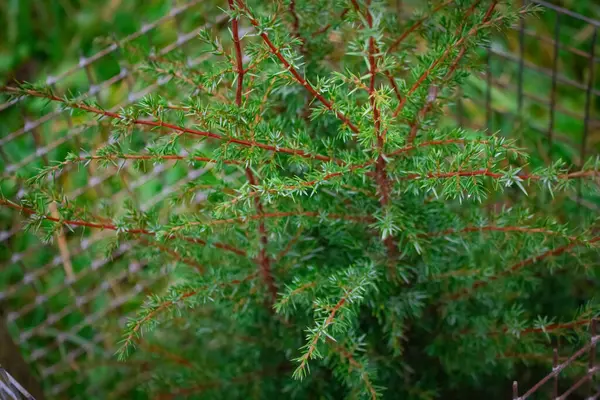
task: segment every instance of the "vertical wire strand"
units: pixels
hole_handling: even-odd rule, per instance
[[[595,60],[597,40],[598,32],[598,28],[595,26],[592,36],[590,53],[589,64],[589,73],[586,91],[585,112],[583,132],[580,151],[580,166],[584,166],[587,148],[587,141],[591,116],[592,100],[592,91],[594,86],[595,76]],[[578,198],[581,202],[582,194],[582,183],[578,181]],[[579,207],[581,211],[581,203]]]
[[[557,95],[557,85],[558,67],[560,35],[561,13],[555,12],[556,16],[554,34],[554,43],[552,69],[552,82],[550,98],[550,111],[548,133],[548,153],[551,163],[553,159],[553,147],[555,118]]]
[[[488,132],[488,136],[492,134],[493,125],[492,104],[492,100],[491,96],[492,88],[492,69],[491,65],[492,61],[492,52],[491,48],[488,48],[486,58],[486,95],[485,99],[486,109],[486,124]]]
[[[524,98],[523,91],[524,62],[525,42],[525,22],[523,18],[520,18],[519,23],[519,53],[518,74],[518,78],[517,109],[518,113],[517,118],[520,121],[522,119],[523,103]],[[527,0],[521,0],[522,7],[525,7],[527,4]]]
[[[580,153],[581,164],[586,157],[587,145],[587,139],[591,117],[592,99],[592,91],[594,86],[595,76],[595,65],[596,49],[598,32],[598,28],[594,28],[591,45],[589,63],[589,71],[588,82],[586,86],[585,117],[584,115],[584,127]]]

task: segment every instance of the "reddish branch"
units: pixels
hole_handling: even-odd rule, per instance
[[[374,37],[369,37],[369,53],[368,55],[370,80],[368,90],[370,103],[373,114],[374,127],[377,138],[376,147],[378,155],[376,163],[377,181],[380,193],[382,206],[389,204],[390,196],[390,189],[386,171],[386,162],[383,155],[385,140],[385,132],[381,132],[381,118],[377,103],[375,85],[377,72],[376,49],[376,45]],[[373,29],[373,18],[367,4],[366,13],[366,18],[369,29]],[[352,3],[357,7],[357,3]]]
[[[327,174],[320,179],[302,182],[297,185],[287,185],[283,187],[286,190],[295,190],[300,189],[304,187],[310,187],[322,182],[335,178],[354,171],[358,169],[366,168],[375,162],[371,160],[362,164],[356,165],[351,166],[347,171],[343,171],[335,172]],[[252,191],[246,195],[248,198],[258,196],[262,193],[258,191]],[[235,204],[243,198],[239,197],[232,200],[230,204]],[[266,192],[274,194],[279,192],[275,189],[271,189]]]
[[[146,343],[142,341],[139,341],[139,346],[146,349],[151,353],[158,354],[156,355],[161,355],[172,361],[176,364],[181,365],[187,368],[193,368],[193,364],[188,360],[169,351],[169,350],[155,344],[150,343]]]
[[[124,346],[128,346],[134,341],[135,337],[139,335],[139,331],[144,324],[149,321],[157,315],[174,305],[178,301],[182,301],[195,295],[200,291],[189,291],[180,295],[177,301],[168,301],[162,303],[156,308],[150,312],[143,318],[136,322],[130,333],[129,333],[123,341]]]
[[[291,15],[293,20],[292,28],[292,32],[295,37],[300,39],[299,30],[300,21],[296,10],[296,4],[295,0],[290,0],[289,9]]]
[[[528,258],[517,263],[496,275],[490,277],[485,280],[476,281],[470,288],[466,288],[448,296],[448,300],[456,300],[465,297],[474,291],[479,288],[488,286],[491,283],[505,277],[512,275],[517,271],[523,268],[548,258],[558,256],[573,249],[574,248],[583,244],[592,244],[600,241],[600,237],[595,237],[589,240],[577,242],[572,242],[568,244],[532,257]]]
[[[267,253],[268,241],[268,235],[263,217],[264,211],[262,203],[258,196],[254,198],[255,207],[258,213],[259,220],[260,249],[258,259],[259,268],[263,279],[267,287],[271,297],[271,302],[276,301],[277,292],[271,267],[270,257]],[[239,36],[239,29],[238,18],[232,19],[232,26],[237,66],[236,68],[238,76],[237,80],[236,101],[237,108],[240,108],[242,104],[242,98],[244,71],[243,64],[241,44]],[[257,186],[257,181],[251,167],[246,167],[245,171],[249,183],[253,186]],[[229,0],[229,5],[232,10],[234,9],[234,0]]]
[[[377,64],[375,56],[376,48],[375,39],[371,36],[369,39],[369,53],[368,57],[369,61],[369,71],[370,77],[369,90],[369,98],[373,114],[374,127],[377,138],[376,149],[379,154],[376,165],[380,187],[381,200],[383,207],[389,203],[389,186],[385,169],[385,160],[383,157],[385,138],[385,134],[381,132],[380,120],[381,116],[377,104],[375,85],[377,72]],[[367,6],[367,22],[370,29],[373,29],[372,20],[372,16]]]
[[[214,247],[229,251],[238,255],[243,256],[247,255],[246,251],[242,250],[238,248],[224,243],[217,242],[212,244]],[[198,244],[205,246],[209,244],[203,240],[198,238],[194,238],[182,237],[181,239],[189,243]],[[175,236],[171,238],[176,238]]]
[[[316,31],[311,35],[313,38],[319,35],[327,32],[332,26],[332,24],[327,24],[327,25]],[[343,20],[343,19],[350,10],[349,8],[345,8],[342,12],[339,17],[339,19]]]
[[[178,253],[171,249],[158,243],[154,243],[146,240],[140,237],[140,242],[146,245],[150,246],[155,247],[161,251],[166,253],[170,255],[174,258],[181,262],[193,267],[201,274],[205,273],[205,268],[194,260],[189,258],[183,257]]]
[[[81,220],[67,220],[45,215],[40,215],[43,219],[59,223],[66,225],[86,227],[106,230],[119,231],[131,234],[140,234],[153,236],[156,234],[146,229],[140,228],[122,230],[112,223],[100,223]],[[0,198],[0,204],[27,214],[34,215],[39,215],[35,210],[26,207],[20,206]],[[216,242],[213,245],[218,248],[232,252],[241,256],[246,256],[246,252],[225,243]],[[206,246],[207,242],[201,239],[185,237],[171,236],[170,239],[179,238],[190,243],[201,244]]]
[[[204,286],[195,290],[191,290],[181,294],[176,300],[170,300],[162,303],[143,318],[138,320],[130,332],[123,341],[125,347],[133,342],[136,336],[139,336],[139,332],[143,325],[164,311],[182,301],[196,295],[208,287]],[[217,285],[220,287],[235,286],[254,278],[255,274],[253,273],[242,279],[237,279],[227,282],[223,282]]]
[[[419,111],[415,120],[410,123],[411,129],[407,141],[409,145],[413,144],[419,130],[421,126],[419,120],[423,121],[427,115],[431,110],[434,103],[437,98],[437,93],[438,89],[435,85],[430,88],[430,92],[426,100],[424,107]]]
[[[408,143],[411,144],[413,143],[421,126],[419,121],[423,121],[431,110],[437,96],[438,87],[432,85],[429,90],[430,91],[425,104],[417,114],[415,120],[410,123],[411,129],[409,134]],[[446,82],[452,77],[459,65],[467,50],[467,46],[463,45],[458,55],[453,62],[443,79]],[[455,34],[458,37],[466,24],[468,19],[473,13],[479,4],[480,0],[474,2],[472,6],[468,9],[462,22],[456,29]],[[497,3],[495,0],[488,9],[483,19],[483,23],[487,23],[490,18]]]
[[[418,148],[421,148],[433,146],[443,146],[453,144],[463,144],[474,143],[489,144],[489,141],[485,140],[450,139],[444,140],[434,140],[425,142],[415,145],[409,145],[398,149],[386,155],[386,158],[394,157],[404,153],[409,152]],[[322,179],[308,181],[301,183],[301,186],[312,186],[320,182],[326,181],[345,174],[353,172],[359,169],[363,169],[375,163],[372,159],[364,163],[355,165],[351,165],[347,171],[334,172],[326,175]],[[293,186],[291,185],[284,188],[292,190],[301,187],[299,186]],[[589,173],[592,177],[591,171],[584,171]],[[415,173],[413,179],[418,177]]]
[[[182,396],[186,397],[191,395],[209,390],[216,389],[223,387],[228,387],[232,384],[240,384],[256,382],[258,380],[265,377],[275,375],[281,372],[282,368],[272,368],[244,374],[227,380],[218,380],[202,383],[192,387],[184,388],[178,388],[168,393],[163,393],[159,394],[154,398],[157,400],[163,400],[180,398]]]
[[[265,213],[264,211],[255,215],[233,218],[215,220],[204,222],[192,222],[186,225],[182,225],[182,227],[190,225],[214,226],[215,225],[229,225],[233,223],[244,223],[255,220],[283,218],[296,216],[315,217],[321,217],[333,220],[342,220],[358,222],[374,222],[374,217],[367,215],[357,215],[328,213],[323,213],[312,211],[301,211],[279,212],[275,212]]]
[[[593,320],[589,318],[578,320],[567,323],[556,323],[548,325],[543,327],[535,328],[529,328],[519,331],[519,335],[531,334],[536,333],[543,333],[558,330],[568,329],[589,324]],[[494,336],[508,332],[511,328],[505,327],[499,331],[491,332],[490,335]]]
[[[379,53],[380,51],[379,47],[377,46],[373,37],[369,38],[369,70],[372,71],[376,65],[374,55],[375,53]],[[394,78],[390,71],[386,70],[381,71],[385,75],[389,82],[393,90],[399,101],[402,101],[402,96]],[[366,7],[366,11],[364,14],[367,21],[367,27],[372,30],[372,23],[373,19],[369,9],[371,2],[369,0]],[[360,6],[356,0],[352,0],[351,2],[353,6],[357,13],[361,14]],[[370,97],[374,89],[374,88],[372,85],[367,88]],[[384,131],[383,134],[385,136],[386,131]],[[371,76],[372,82],[374,78]],[[358,83],[363,83],[359,81]]]
[[[466,35],[456,42],[448,47],[440,57],[432,63],[428,69],[421,75],[409,90],[407,94],[399,104],[393,114],[393,117],[397,117],[403,109],[409,96],[415,93],[438,65],[444,61],[449,55],[453,49],[461,47],[465,43],[467,39],[476,34],[480,30],[486,27],[492,26],[499,18],[489,21],[489,17],[493,11],[497,2],[493,2],[486,13],[486,17],[487,21],[469,30]]]
[[[275,262],[278,262],[284,258],[291,250],[295,244],[299,239],[303,232],[303,228],[301,226],[296,232],[296,233],[288,242],[284,249],[279,252],[275,259]]]
[[[442,173],[429,173],[424,175],[418,174],[409,174],[402,178],[399,179],[404,180],[411,180],[418,179],[422,177],[427,178],[435,178],[442,179],[460,177],[467,177],[484,176],[499,179],[504,177],[505,175],[501,173],[493,172],[488,169],[480,169],[482,170],[464,171],[457,171]],[[557,175],[557,178],[562,179],[570,179],[590,177],[600,176],[600,171],[590,170],[583,170],[575,172]],[[522,174],[515,176],[524,181],[529,180],[535,181],[545,178],[541,176],[533,174]]]
[[[487,144],[491,143],[487,140],[479,140],[457,139],[446,139],[444,140],[433,140],[420,143],[415,145],[413,144],[400,148],[386,155],[386,157],[393,157],[413,150],[419,148],[433,146],[441,146],[453,144],[462,145],[472,143]]]
[[[260,35],[263,40],[270,50],[290,73],[292,74],[296,81],[300,84],[310,93],[315,97],[328,109],[333,112],[337,117],[339,119],[355,133],[359,133],[358,127],[351,122],[343,113],[334,109],[334,104],[332,101],[327,99],[304,78],[300,74],[287,60],[281,53],[279,48],[276,47],[270,39],[266,32],[262,31]],[[243,0],[238,0],[239,6],[245,10],[252,25],[258,28],[260,27],[259,21],[254,18],[249,12]]]
[[[97,155],[78,157],[63,161],[50,168],[56,170],[67,164],[92,161],[103,161],[126,160],[136,160],[153,161],[158,160],[169,161],[173,160],[177,161],[182,160],[192,160],[200,162],[213,163],[217,163],[221,162],[228,165],[240,165],[241,162],[234,160],[218,160],[206,157],[175,155],[158,155],[136,154],[117,154],[113,155]]]
[[[465,54],[468,47],[463,46],[460,51],[458,55],[455,59],[449,70],[444,78],[446,80],[450,78],[454,73]],[[455,36],[458,37],[461,32],[466,24],[467,19],[472,15],[475,10],[480,3],[480,0],[478,0],[469,8],[465,16],[463,23],[459,26],[455,32]],[[486,12],[483,18],[484,23],[488,22],[498,2],[499,1],[494,0]]]
[[[324,322],[318,333],[314,335],[314,337],[309,346],[307,351],[301,358],[301,365],[297,368],[301,370],[305,368],[306,364],[311,357],[315,350],[317,346],[319,340],[323,334],[326,329],[334,322],[335,316],[348,300],[354,289],[352,289],[345,294],[336,304],[331,310],[328,317]]]
[[[447,0],[433,9],[430,14],[427,15],[417,21],[412,25],[399,37],[390,45],[387,51],[388,54],[394,51],[410,34],[421,26],[427,19],[432,17],[432,15],[439,11],[446,6],[454,2],[454,0]]]
[[[332,347],[343,359],[347,360],[350,367],[350,370],[353,369],[357,370],[360,374],[361,379],[364,383],[369,393],[372,400],[377,399],[377,394],[375,390],[363,365],[362,365],[355,359],[350,351],[343,347],[339,345],[332,339],[328,338],[327,341]]]
[[[113,119],[125,121],[132,124],[156,127],[160,127],[196,136],[205,137],[222,141],[228,143],[238,144],[247,147],[256,147],[273,152],[300,156],[303,158],[312,159],[329,162],[329,161],[340,162],[327,156],[316,154],[311,154],[299,149],[286,148],[254,141],[246,140],[224,136],[213,132],[205,131],[183,127],[161,121],[157,121],[137,119],[129,119],[124,116],[114,112],[104,110],[84,104],[69,102],[57,96],[32,90],[22,90],[15,88],[9,87],[2,90],[9,93],[24,93],[33,97],[44,98],[66,104],[70,108],[78,109]]]
[[[237,85],[236,96],[236,105],[240,108],[242,101],[243,81],[245,72],[243,66],[243,62],[241,46],[239,35],[239,22],[237,18],[232,19],[232,29],[236,58]],[[228,0],[230,9],[234,10],[234,0]]]
[[[280,306],[283,306],[289,302],[292,298],[292,297],[309,289],[311,289],[315,287],[316,286],[316,282],[310,282],[305,284],[304,284],[297,288],[292,291],[284,297],[283,298],[280,303]]]
[[[255,208],[257,209],[259,220],[259,232],[261,245],[258,260],[262,277],[269,291],[271,297],[271,301],[275,302],[277,295],[277,289],[274,282],[271,266],[270,258],[267,253],[268,240],[268,236],[264,220],[264,210],[259,197],[258,196],[254,198]],[[257,184],[255,177],[250,168],[246,168],[246,174],[249,182],[252,186],[256,186]]]
[[[419,237],[439,237],[457,233],[482,232],[509,232],[532,233],[536,233],[548,235],[563,235],[563,232],[558,232],[543,228],[538,228],[514,226],[496,226],[493,225],[489,226],[479,226],[467,227],[460,229],[449,229],[438,232],[432,232],[424,234],[420,234]],[[570,236],[565,236],[570,240],[574,241],[577,238]]]
[[[452,178],[484,176],[499,179],[503,178],[505,174],[489,171],[487,168],[482,170],[468,171],[458,171],[442,173],[415,174],[409,174],[398,179],[403,181],[416,180],[426,178],[445,179]],[[371,160],[364,163],[351,166],[345,171],[330,173],[319,179],[303,182],[297,185],[290,185],[284,186],[284,190],[297,190],[305,187],[309,187],[349,173],[359,169],[363,169],[370,166],[375,162]],[[573,179],[595,177],[600,177],[600,171],[592,170],[582,170],[580,171],[558,175],[557,179]],[[448,144],[444,142],[460,143],[452,139],[447,141],[435,141],[423,143],[421,145],[409,146],[398,150],[394,153],[398,154],[420,147],[439,144]],[[523,181],[530,180],[535,181],[545,178],[541,176],[533,174],[522,174],[515,176]],[[247,194],[248,197],[258,196],[262,192],[254,191]],[[276,194],[278,190],[272,189],[266,192]],[[242,198],[236,198],[230,203],[235,204]]]
[[[370,102],[373,113],[374,127],[377,138],[376,147],[376,151],[378,155],[375,163],[376,171],[376,181],[380,197],[381,206],[385,208],[389,205],[390,199],[391,185],[388,178],[386,170],[386,161],[384,157],[385,133],[381,131],[381,118],[377,103],[375,85],[377,73],[377,65],[376,56],[377,48],[375,39],[372,35],[369,39],[369,52],[368,56],[370,80],[368,89]],[[388,267],[391,276],[395,275],[393,271],[394,260],[397,256],[397,246],[392,236],[389,236],[383,240],[387,250],[387,255],[389,260]],[[373,18],[369,8],[370,0],[367,4],[365,12],[368,28],[373,29]],[[358,9],[358,4],[353,2],[354,7]]]

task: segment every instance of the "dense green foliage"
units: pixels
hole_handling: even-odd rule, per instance
[[[11,95],[45,99],[59,104],[75,117],[92,114],[110,121],[112,143],[93,153],[70,154],[30,178],[28,194],[19,203],[3,197],[2,205],[30,215],[27,226],[51,241],[62,228],[114,230],[108,251],[131,239],[137,242],[129,257],[147,260],[151,270],[168,275],[169,289],[151,296],[124,333],[119,358],[152,356],[148,346],[159,346],[166,363],[154,371],[148,391],[162,398],[236,398],[279,396],[295,398],[448,398],[469,393],[501,398],[525,355],[545,353],[550,331],[582,325],[598,312],[594,299],[599,237],[594,215],[584,210],[571,219],[554,220],[539,203],[550,203],[558,193],[596,194],[600,160],[590,159],[577,171],[560,162],[530,168],[526,153],[510,139],[440,124],[459,87],[477,67],[477,51],[495,30],[504,29],[534,9],[514,10],[499,1],[436,2],[404,22],[384,2],[313,0],[269,4],[236,0],[229,3],[229,30],[205,30],[199,36],[205,58],[198,66],[187,66],[182,55],[153,60],[143,68],[158,77],[168,75],[179,92],[179,100],[154,94],[118,111],[108,111],[96,103],[56,94],[51,87],[27,83],[4,89]],[[76,166],[95,164],[105,168],[119,167],[124,160],[144,172],[159,163],[177,163],[188,168],[206,167],[206,172],[174,193],[167,207],[144,209],[133,201],[85,208],[63,196],[54,176]],[[59,203],[59,217],[50,212],[50,203]]]

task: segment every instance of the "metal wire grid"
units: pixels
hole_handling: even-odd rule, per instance
[[[587,383],[588,386],[586,400],[594,400],[600,398],[600,387],[594,384],[593,380],[600,367],[596,362],[597,345],[600,340],[600,336],[597,331],[597,319],[592,319],[590,326],[590,337],[587,344],[582,347],[574,353],[563,362],[559,364],[559,352],[558,348],[554,348],[553,353],[553,364],[551,372],[545,376],[522,395],[519,395],[519,388],[517,380],[513,382],[513,400],[526,400],[546,386],[547,382],[552,382],[552,395],[551,399],[558,400],[564,400],[566,399]],[[559,394],[559,374],[587,353],[588,355],[588,366],[586,374]]]
[[[101,329],[93,329],[92,339],[84,344],[70,345],[68,351],[57,351],[84,329],[97,328],[97,322],[117,311],[116,315],[123,316],[122,307],[156,282],[156,278],[142,277],[143,261],[131,263],[124,268],[117,258],[129,250],[133,244],[125,243],[116,252],[117,261],[104,259],[94,247],[104,235],[97,234],[69,242],[69,257],[90,257],[89,267],[69,277],[60,267],[65,260],[52,247],[38,243],[32,244],[25,250],[12,249],[10,259],[0,269],[18,268],[20,278],[11,282],[0,294],[0,300],[25,306],[11,308],[6,320],[19,332],[18,341],[48,387],[48,395],[60,398],[72,386],[82,383],[87,377],[83,374],[76,374],[76,379],[66,379],[62,374],[71,372],[79,363],[97,356],[97,345],[104,343],[108,334]],[[530,128],[544,135],[549,142],[563,141],[575,146],[570,134],[556,130],[555,117],[558,112],[584,121],[579,161],[588,153],[587,139],[589,131],[600,126],[600,122],[593,110],[593,104],[600,91],[594,87],[595,79],[593,72],[582,82],[560,73],[558,60],[560,50],[588,60],[590,72],[594,70],[600,58],[596,56],[598,22],[540,0],[531,0],[557,14],[554,37],[549,37],[527,28],[524,21],[517,31],[519,41],[518,54],[492,46],[488,52],[487,73],[482,76],[487,84],[483,99],[473,97],[470,101],[485,105],[486,112],[485,126],[494,131],[495,114],[502,114],[517,120],[528,104],[538,104],[548,109],[549,121],[547,127],[531,124]],[[23,126],[0,138],[0,157],[5,165],[5,173],[9,175],[35,164],[42,165],[50,154],[61,146],[73,142],[79,147],[82,134],[90,127],[90,120],[79,124],[60,111],[52,111],[34,120],[23,117]],[[45,82],[54,87],[77,73],[85,73],[89,83],[88,89],[80,98],[99,97],[110,89],[124,85],[127,96],[113,108],[131,103],[147,94],[160,89],[169,79],[162,79],[139,89],[133,87],[131,77],[136,73],[137,65],[126,65],[120,56],[120,73],[102,82],[95,82],[93,67],[108,57],[117,55],[123,49],[116,43],[89,57],[81,57],[77,65],[57,76],[49,76]],[[70,191],[67,196],[71,199],[76,199],[94,190],[117,201],[158,178],[163,180],[163,190],[142,206],[162,201],[171,190],[198,176],[203,170],[192,171],[186,176],[173,182],[165,180],[166,166],[158,165],[147,175],[137,176],[125,168],[125,175],[132,178],[121,185],[121,190],[111,192],[108,183],[114,178],[108,173],[91,173],[87,183]],[[560,42],[560,28],[565,18],[573,18],[593,26],[593,37],[588,52]],[[143,25],[138,31],[119,41],[121,45],[152,35],[153,30],[191,10],[201,1],[191,1],[181,7],[173,8],[168,15],[152,23]],[[553,45],[554,55],[551,67],[536,65],[524,58],[527,37]],[[102,294],[110,293],[111,283],[139,275],[139,280],[125,293],[113,294],[107,305],[90,314],[81,311]],[[548,77],[553,82],[549,101],[543,96],[525,90],[524,79],[527,70]],[[562,104],[558,89],[560,85],[565,85],[585,92],[586,99],[584,112],[574,111]],[[516,113],[510,113],[497,106],[492,100],[493,87],[516,93],[518,106]],[[516,84],[494,76],[492,69],[495,59],[509,61],[517,65]],[[97,281],[75,292],[73,301],[57,310],[46,309],[51,298],[74,289],[87,278]],[[61,322],[78,312],[87,316],[79,322],[62,329],[54,338],[41,345],[31,341],[56,327],[61,328]],[[11,159],[8,146],[25,138],[34,139],[35,150],[24,159]],[[68,127],[61,136],[50,142],[44,142],[44,135],[39,132],[60,116],[64,116]],[[185,33],[178,30],[177,40],[161,49],[158,54],[167,54],[187,44],[202,27]],[[42,250],[55,254],[45,265],[30,267],[31,259]],[[12,230],[0,231],[0,243],[5,243],[20,233],[20,224],[15,224]],[[0,105],[0,112],[20,107],[20,98]],[[113,357],[113,348],[101,346],[101,357]],[[31,317],[39,320],[35,328],[27,330],[24,326],[31,326]],[[465,116],[459,110],[456,115],[464,124]],[[124,319],[120,318],[115,330],[121,329]],[[191,66],[200,60],[189,60]],[[25,194],[21,189],[18,198]],[[91,393],[86,390],[82,396]]]
[[[76,238],[68,243],[69,258],[82,257],[89,260],[89,267],[69,276],[60,267],[65,261],[60,254],[56,255],[45,265],[32,267],[31,265],[41,252],[56,253],[52,246],[34,242],[24,250],[10,249],[10,260],[1,266],[0,270],[17,269],[16,279],[11,279],[0,294],[0,298],[8,307],[7,322],[19,333],[18,340],[30,364],[35,367],[46,384],[48,395],[59,398],[72,386],[86,380],[86,374],[78,374],[69,379],[60,373],[69,372],[86,358],[95,359],[98,344],[111,343],[100,353],[107,358],[113,357],[115,336],[107,338],[108,333],[97,323],[118,310],[117,316],[123,316],[126,306],[144,290],[152,286],[158,279],[141,275],[143,262],[132,262],[124,267],[118,259],[132,247],[130,243],[123,243],[111,260],[102,257],[97,245],[103,234],[82,238]],[[119,91],[119,85],[125,86],[126,98],[115,105],[114,110],[133,102],[149,93],[159,90],[170,79],[164,78],[138,89],[127,79],[135,75],[138,65],[128,66],[118,54],[123,45],[151,35],[152,31],[178,18],[185,12],[194,12],[199,0],[171,9],[168,15],[152,23],[143,25],[140,30],[90,57],[81,57],[78,65],[56,76],[49,76],[45,82],[55,88],[68,78],[83,71],[87,76],[89,88],[80,98],[99,97],[110,90]],[[34,120],[23,119],[23,126],[0,138],[0,156],[5,166],[4,170],[7,176],[37,163],[47,163],[47,155],[61,146],[73,143],[80,148],[82,134],[98,121],[78,123],[59,111],[52,111]],[[116,192],[103,184],[113,179],[110,173],[96,174],[89,170],[89,179],[83,186],[77,187],[66,194],[69,199],[76,199],[91,191],[99,192],[116,202],[157,179],[162,180],[163,189],[140,206],[145,209],[165,199],[171,191],[204,173],[205,169],[189,171],[186,176],[174,180],[165,177],[168,167],[158,164],[149,174],[139,176],[133,180],[124,182]],[[95,82],[92,68],[110,56],[117,56],[121,68],[118,74],[102,82]],[[157,55],[166,55],[188,44],[205,26],[200,26],[187,32],[181,32],[177,23],[177,40],[159,49]],[[45,143],[39,131],[56,121],[60,115],[67,119],[67,130],[53,141]],[[30,134],[36,141],[31,154],[21,159],[11,159],[9,145],[16,145]],[[9,240],[21,236],[19,223],[15,223],[12,229],[0,232],[0,243],[9,248]],[[54,310],[49,308],[49,301],[72,291],[72,302]],[[87,343],[72,345],[69,341],[91,327],[98,328]],[[135,281],[129,290],[109,296],[113,283],[125,280]],[[0,112],[8,112],[22,105],[23,99],[15,99],[0,106]],[[51,332],[57,331],[53,338],[42,345],[31,340],[46,336]],[[110,300],[101,307],[88,307],[103,295]],[[78,313],[85,317],[75,324],[61,323]],[[124,319],[120,318],[113,330],[122,331]],[[195,66],[200,59],[189,59],[188,65]],[[89,390],[80,391],[82,398],[88,398]],[[124,168],[126,175],[131,178],[136,174]],[[21,197],[25,194],[21,188],[16,197]],[[26,304],[20,308],[10,306],[12,304]],[[38,324],[32,323],[31,318],[40,320]],[[27,326],[36,326],[27,331]]]
[[[479,76],[485,83],[484,88],[466,101],[459,101],[456,108],[456,117],[460,125],[486,128],[491,132],[497,131],[514,138],[516,133],[522,136],[527,130],[536,133],[548,146],[547,163],[557,159],[557,142],[577,150],[571,156],[571,164],[579,167],[587,157],[598,154],[600,150],[599,142],[590,142],[590,132],[600,130],[600,116],[594,106],[600,94],[600,89],[597,84],[597,71],[600,60],[598,37],[600,21],[581,15],[543,0],[516,0],[518,5],[536,5],[542,7],[544,15],[555,19],[552,36],[538,30],[537,17],[522,19],[507,41],[495,42],[486,50],[486,71]],[[576,23],[581,30],[589,32],[589,39],[577,46],[561,38],[565,28]],[[464,112],[468,102],[486,110],[485,121],[474,122],[471,114]],[[581,126],[580,132],[566,131],[564,127],[557,126],[559,118],[579,122]],[[498,90],[517,104],[514,110],[492,96]],[[534,60],[526,58],[525,48],[529,51],[547,52],[548,57],[538,57]],[[582,64],[585,76],[576,76],[567,68],[575,64]],[[579,108],[571,104],[573,93],[579,93],[583,101]],[[527,80],[538,82],[541,86],[528,85]],[[563,57],[568,57],[569,63],[560,64]],[[569,89],[568,97],[563,95]],[[502,123],[513,120],[512,124]]]
[[[10,398],[15,400],[23,398],[29,400],[33,398],[29,392],[7,372],[4,368],[0,368],[0,398]]]

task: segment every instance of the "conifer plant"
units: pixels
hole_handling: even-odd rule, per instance
[[[178,87],[179,97],[151,95],[117,111],[108,111],[93,102],[62,95],[43,85],[17,83],[2,90],[14,96],[38,97],[57,103],[73,115],[92,115],[110,123],[112,142],[96,151],[74,153],[42,170],[30,182],[23,201],[1,198],[2,205],[29,215],[27,229],[35,229],[49,240],[66,225],[79,234],[99,229],[114,231],[110,249],[125,241],[136,243],[129,256],[147,260],[150,271],[168,276],[169,288],[150,296],[124,332],[118,358],[144,357],[144,341],[161,347],[165,362],[146,389],[152,398],[331,398],[456,398],[475,393],[502,399],[521,361],[519,354],[546,352],[548,334],[564,327],[583,326],[599,310],[587,292],[574,294],[579,281],[594,277],[600,239],[593,215],[584,211],[574,223],[543,210],[538,199],[551,203],[559,192],[597,193],[600,161],[592,159],[576,170],[560,162],[541,168],[530,168],[526,153],[509,138],[459,128],[443,122],[462,82],[480,66],[479,50],[488,45],[491,34],[504,30],[534,8],[514,9],[506,2],[491,0],[455,0],[419,2],[409,17],[384,0],[230,0],[220,6],[229,18],[222,25],[200,33],[204,60],[194,67],[177,57],[150,57],[144,69]],[[111,169],[124,161],[144,171],[157,163],[178,163],[207,171],[172,194],[170,203],[146,210],[135,204],[98,204],[85,208],[62,195],[53,177],[77,166],[93,163]],[[50,203],[58,204],[59,215],[50,211]]]

